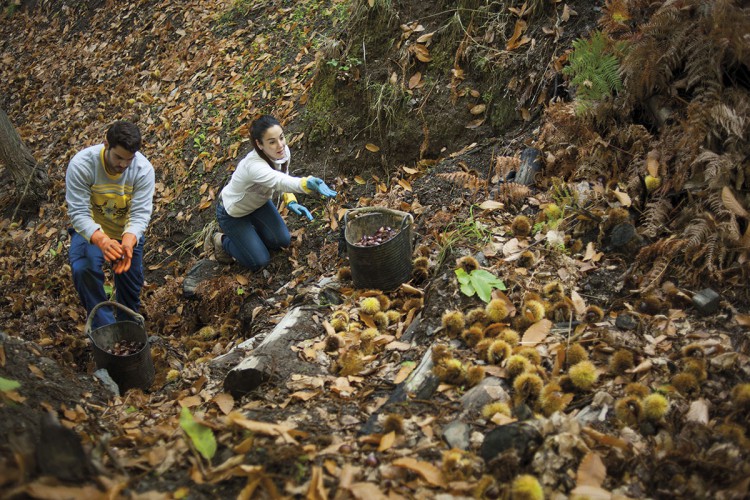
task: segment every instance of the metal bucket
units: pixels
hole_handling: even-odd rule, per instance
[[[393,290],[410,279],[412,271],[412,247],[411,249],[413,216],[408,213],[385,208],[367,207],[347,211],[344,216],[345,238],[347,245],[347,251],[354,285],[358,288],[372,288],[387,291]],[[360,246],[356,244],[364,236],[371,236],[380,228],[387,226],[398,230],[397,234],[390,239],[380,244],[371,246]]]
[[[148,337],[146,332],[144,318],[127,307],[115,302],[107,301],[96,305],[89,314],[85,328],[85,334],[92,340],[94,359],[98,369],[106,369],[111,377],[117,384],[121,393],[131,388],[148,389],[154,381],[155,373]],[[103,306],[114,306],[132,315],[135,321],[119,321],[96,329],[91,332],[91,324],[97,309]],[[137,342],[143,344],[142,348],[136,352],[129,355],[115,355],[110,352],[116,343],[122,341]]]

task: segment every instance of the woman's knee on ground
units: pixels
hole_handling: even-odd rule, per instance
[[[283,234],[278,234],[274,235],[274,241],[268,243],[268,247],[273,250],[276,250],[289,247],[291,243],[291,234],[287,231]]]

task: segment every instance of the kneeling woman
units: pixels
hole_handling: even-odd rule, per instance
[[[209,236],[217,261],[227,263],[234,257],[242,266],[257,271],[268,265],[271,259],[270,252],[290,245],[291,239],[287,226],[272,201],[274,193],[283,193],[283,199],[289,209],[296,214],[313,219],[308,209],[298,203],[293,193],[314,193],[330,198],[337,194],[320,179],[315,177],[296,177],[288,175],[290,152],[280,123],[272,116],[264,115],[252,123],[251,135],[255,148],[239,162],[229,181],[221,191],[217,206],[217,221],[222,231]]]

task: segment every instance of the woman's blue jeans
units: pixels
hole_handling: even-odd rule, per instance
[[[105,259],[101,251],[96,245],[89,243],[78,233],[70,227],[71,243],[69,253],[69,260],[71,267],[74,286],[88,314],[97,304],[110,300],[104,288],[104,275],[103,268]],[[139,312],[140,302],[140,293],[144,283],[143,262],[142,264],[144,242],[145,238],[141,238],[138,244],[133,250],[133,255],[130,269],[122,274],[114,274],[115,300],[135,312]],[[115,322],[115,317],[111,307],[103,307],[98,309],[92,322],[92,330]],[[118,309],[117,314],[117,320],[132,320],[131,316]]]
[[[283,219],[270,199],[264,205],[247,215],[240,217],[233,217],[227,213],[221,201],[217,204],[216,212],[218,223],[224,235],[222,243],[224,250],[234,258],[241,265],[253,271],[257,271],[268,265],[271,260],[270,252],[290,245],[291,237],[288,229]]]

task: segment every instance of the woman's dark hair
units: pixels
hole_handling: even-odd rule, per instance
[[[142,145],[142,137],[139,129],[134,123],[127,121],[116,121],[107,129],[106,138],[109,147],[114,148],[118,146],[122,146],[126,150],[132,153],[138,152]]]
[[[258,142],[262,144],[263,136],[268,129],[276,125],[281,126],[280,122],[274,117],[270,115],[262,115],[253,122],[251,126],[251,137],[253,140],[253,145],[259,156],[265,160],[272,168],[276,168],[274,163],[261,149],[257,147]]]

